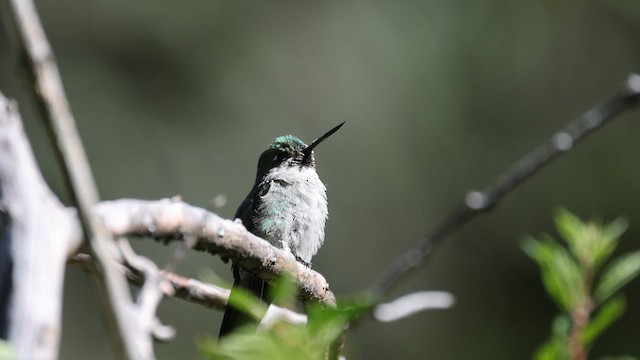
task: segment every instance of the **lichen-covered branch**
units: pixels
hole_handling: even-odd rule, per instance
[[[106,229],[114,236],[152,236],[160,240],[180,239],[187,235],[198,237],[194,249],[218,255],[222,258],[232,260],[238,265],[268,281],[282,274],[288,273],[292,275],[301,291],[300,295],[301,301],[317,301],[330,305],[335,304],[335,298],[323,276],[298,262],[291,253],[277,248],[266,241],[248,232],[241,223],[224,219],[204,209],[189,205],[178,199],[168,199],[152,201],[129,199],[102,202],[95,208],[96,212],[102,220]]]
[[[9,300],[0,311],[6,314],[4,327],[8,330],[8,338],[18,359],[56,359],[58,352],[61,328],[61,312],[64,271],[67,258],[78,246],[81,238],[75,211],[65,208],[50,191],[37,167],[34,157],[23,129],[16,105],[0,94],[0,204],[4,211],[6,229],[0,236],[1,247],[10,249],[11,271],[4,272],[2,276],[12,276],[13,286],[2,291],[8,291]]]
[[[71,196],[76,206],[84,238],[88,240],[96,265],[101,270],[94,273],[106,317],[109,321],[109,327],[117,354],[132,359],[153,359],[153,346],[147,335],[139,327],[137,321],[131,321],[131,314],[136,312],[127,288],[126,279],[117,271],[114,244],[94,217],[91,209],[99,200],[98,192],[75,123],[64,89],[54,55],[38,16],[34,2],[30,0],[7,0],[9,12],[13,19],[9,23],[13,26],[17,48],[32,83],[32,92],[44,116]]]

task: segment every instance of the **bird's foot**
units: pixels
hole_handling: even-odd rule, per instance
[[[311,262],[307,262],[301,259],[300,257],[296,256],[295,256],[297,261],[302,264],[308,268],[311,268],[312,265]]]

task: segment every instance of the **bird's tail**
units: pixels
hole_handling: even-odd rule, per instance
[[[250,274],[235,266],[233,270],[235,280],[230,294],[230,298],[234,297],[234,290],[240,287],[248,290],[267,304],[271,304],[269,284],[257,276]],[[231,300],[225,311],[224,316],[220,330],[219,339],[227,335],[236,329],[243,326],[253,324],[256,328],[259,322],[251,316],[231,305]]]

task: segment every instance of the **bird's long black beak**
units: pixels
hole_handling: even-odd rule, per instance
[[[320,137],[315,140],[309,145],[304,149],[302,151],[304,155],[302,162],[302,164],[306,164],[310,158],[311,155],[314,148],[330,136],[336,132],[344,125],[346,121],[344,121],[330,130]]]

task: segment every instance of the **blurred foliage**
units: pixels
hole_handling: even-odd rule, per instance
[[[7,360],[15,358],[15,355],[12,348],[8,342],[1,340],[0,341],[0,360]]]
[[[627,220],[619,218],[605,225],[595,221],[584,222],[567,210],[562,209],[555,215],[556,227],[568,248],[558,242],[548,235],[541,235],[537,240],[530,235],[522,242],[522,249],[540,265],[543,282],[547,292],[563,313],[554,320],[551,339],[537,350],[535,358],[541,360],[585,359],[595,340],[615,321],[623,315],[625,308],[625,298],[615,293],[640,273],[640,250],[610,260],[611,255],[617,246],[620,237],[628,228]],[[600,271],[601,265],[609,261],[609,265]]]
[[[247,2],[223,0],[150,1],[62,0],[36,3],[55,53],[69,98],[102,197],[155,199],[180,194],[191,204],[207,206],[212,198],[225,194],[228,205],[214,211],[229,219],[252,186],[258,156],[275,137],[290,133],[308,142],[341,120],[348,122],[316,155],[319,175],[328,186],[329,212],[325,243],[313,262],[314,268],[325,276],[338,296],[366,288],[390,261],[442,219],[470,188],[482,188],[499,172],[579,114],[608,96],[640,62],[640,0],[487,1],[435,0],[340,0]],[[441,245],[423,270],[415,272],[390,298],[422,289],[442,289],[456,294],[456,306],[445,312],[425,312],[388,325],[365,320],[350,331],[346,344],[348,359],[524,359],[547,333],[556,308],[544,295],[537,268],[512,240],[524,232],[551,231],[550,210],[562,204],[582,214],[600,213],[607,219],[624,212],[633,221],[625,237],[640,239],[640,160],[638,112],[629,112],[558,160],[506,198],[493,212],[474,220]],[[66,271],[61,359],[110,359],[114,358],[91,279],[72,267]],[[0,29],[0,91],[18,101],[28,133],[46,180],[63,201],[68,199],[52,150],[7,33]],[[217,332],[223,314],[176,299],[168,299],[161,304],[159,318],[178,329],[175,342],[155,346],[159,360],[199,357],[192,339]],[[625,289],[628,305],[625,316],[599,338],[592,356],[615,354],[621,349],[640,355],[640,345],[627,334],[640,334],[640,287],[632,284]],[[229,265],[208,254],[191,253],[177,271],[192,278],[205,267],[231,280]],[[151,241],[135,241],[136,250],[163,264],[172,250]],[[617,251],[626,252],[638,246],[631,241],[620,244]]]
[[[307,312],[308,320],[307,324],[292,324],[280,319],[268,328],[256,331],[255,327],[250,325],[236,330],[231,334],[219,340],[208,338],[200,339],[199,346],[206,358],[214,360],[227,359],[258,360],[264,359],[301,360],[318,360],[325,359],[330,348],[344,332],[348,323],[368,309],[368,304],[361,299],[357,301],[349,301],[336,308],[330,308],[317,303],[307,305]],[[233,305],[259,320],[266,311],[265,304],[249,292],[240,292],[241,296],[236,296],[229,298]],[[290,277],[284,276],[273,286],[274,296],[274,304],[281,306],[295,303],[296,285]]]

